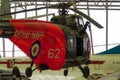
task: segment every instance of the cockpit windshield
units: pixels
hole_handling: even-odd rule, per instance
[[[66,17],[66,24],[72,28],[78,31],[80,31],[83,27],[84,23],[82,17],[77,15],[70,15]]]
[[[55,16],[51,19],[52,24],[53,23],[58,24],[65,25],[72,28],[73,29],[77,31],[81,31],[84,25],[83,18],[81,16],[75,15],[69,15],[71,14],[67,15]]]

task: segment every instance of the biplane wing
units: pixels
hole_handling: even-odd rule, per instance
[[[108,77],[111,77],[109,76],[114,77],[112,76],[116,77],[116,79],[111,79],[113,80],[119,80],[117,76],[118,74],[120,76],[119,72],[120,70],[120,45],[116,46],[110,49],[99,53],[94,55],[91,55],[91,62],[90,69],[91,67],[91,72],[93,72],[93,74],[100,74],[98,73],[108,75],[100,79],[101,80],[111,80],[110,78],[108,79]]]

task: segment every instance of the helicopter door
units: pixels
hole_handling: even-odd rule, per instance
[[[82,38],[78,37],[76,39],[77,45],[76,43],[77,49],[77,53],[76,51],[77,54],[75,55],[80,56],[82,56],[83,48],[83,42]]]
[[[71,52],[73,56],[76,56],[76,37],[72,36],[67,36],[67,51]],[[67,58],[71,58],[72,57],[68,54],[70,53],[67,53]]]
[[[89,42],[88,38],[84,38],[78,37],[76,39],[77,44],[76,45],[77,47],[76,56],[81,56],[85,57],[88,56],[88,50],[89,52],[88,48],[89,46]]]

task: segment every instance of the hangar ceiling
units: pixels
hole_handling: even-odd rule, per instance
[[[106,10],[104,9],[113,10],[120,10],[120,0],[11,0],[12,5],[13,4],[17,4],[22,5],[20,4],[24,2],[28,5],[29,3],[29,7],[31,5],[40,5],[38,6],[43,5],[47,5],[45,4],[49,5],[63,2],[77,2],[75,1],[79,2],[75,5],[80,9],[88,9],[87,7],[89,6],[89,9],[95,10]]]

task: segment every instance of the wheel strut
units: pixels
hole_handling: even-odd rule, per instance
[[[82,72],[84,77],[87,78],[88,77],[90,73],[88,65],[87,67],[86,65],[83,69],[81,65],[73,55],[69,52],[69,53],[77,65],[77,66],[81,71]]]
[[[34,71],[38,68],[34,68],[32,71],[32,69],[34,62],[32,61],[29,68],[28,66],[25,71],[25,73],[27,77],[31,77],[33,72]]]

